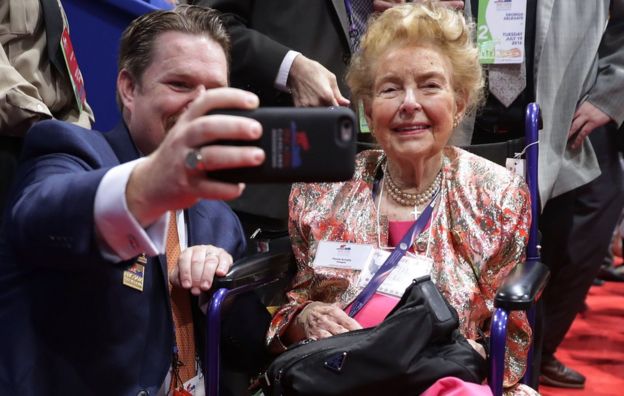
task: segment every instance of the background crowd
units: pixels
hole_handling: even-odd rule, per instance
[[[353,272],[345,274],[310,267],[318,241],[325,239],[392,246],[400,240],[418,205],[392,198],[391,187],[406,199],[436,185],[441,194],[426,196],[437,205],[429,229],[415,240],[413,252],[433,259],[432,279],[460,315],[460,329],[466,338],[476,341],[489,324],[493,294],[503,278],[524,255],[528,198],[524,185],[515,177],[455,147],[507,141],[517,146],[524,133],[524,108],[533,101],[541,106],[543,127],[540,133],[539,181],[541,256],[552,274],[539,304],[535,364],[545,385],[582,388],[586,377],[557,360],[556,353],[593,283],[624,280],[624,273],[612,263],[612,245],[621,245],[624,180],[621,157],[624,116],[624,0],[526,0],[523,63],[479,65],[472,24],[486,0],[434,1],[435,19],[452,31],[461,28],[463,59],[448,46],[459,40],[449,31],[426,36],[427,29],[403,32],[396,26],[415,24],[410,7],[396,7],[405,1],[341,0],[326,1],[220,0],[164,1],[197,5],[148,15],[133,21],[121,38],[116,89],[121,116],[119,125],[107,133],[90,130],[98,115],[89,105],[62,4],[58,0],[11,0],[0,3],[0,203],[3,207],[0,249],[1,393],[53,394],[60,389],[89,392],[91,388],[110,394],[166,394],[170,389],[200,387],[203,318],[197,299],[246,252],[249,238],[258,228],[271,232],[290,231],[299,271],[288,294],[289,302],[275,314],[266,342],[274,353],[305,338],[320,338],[362,326],[343,311],[358,293]],[[253,120],[204,115],[214,108],[254,108],[258,106],[350,106],[360,119],[358,168],[352,182],[332,185],[244,185],[210,181],[202,171],[256,165],[265,160],[262,150],[204,145],[224,137],[252,140],[262,128]],[[512,388],[523,372],[530,333],[523,315],[513,317],[505,385]],[[420,125],[435,131],[433,141],[411,146],[391,131]],[[418,74],[437,75],[435,93],[423,92]],[[385,316],[387,303],[374,298],[377,322]],[[496,243],[472,243],[481,235],[501,235]],[[202,163],[198,169],[188,167],[189,151]],[[515,387],[515,392],[532,393],[527,387]],[[423,71],[423,57],[432,69]],[[472,72],[460,68],[472,62]]]

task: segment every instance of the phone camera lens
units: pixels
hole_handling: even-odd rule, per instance
[[[342,142],[350,142],[353,138],[353,125],[351,121],[346,119],[341,121],[340,128],[340,138]]]

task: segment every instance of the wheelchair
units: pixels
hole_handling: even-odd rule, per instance
[[[506,157],[513,155],[517,147],[524,147],[526,162],[526,179],[530,190],[532,219],[525,262],[518,265],[497,292],[494,303],[495,309],[491,323],[488,383],[495,396],[502,395],[505,354],[505,344],[509,314],[513,311],[527,311],[532,329],[535,325],[535,305],[548,280],[549,272],[547,268],[540,260],[538,241],[538,216],[540,212],[537,184],[538,132],[540,125],[540,113],[538,105],[533,103],[527,107],[525,121],[526,137],[524,143],[515,141],[464,147],[469,151],[503,165]],[[207,312],[205,369],[205,387],[207,396],[219,396],[219,388],[221,353],[220,349],[221,333],[221,321],[225,306],[241,294],[275,283],[284,282],[294,271],[294,258],[287,239],[281,238],[279,243],[268,245],[268,251],[245,258],[236,262],[227,276],[216,281]],[[527,370],[521,382],[530,386],[534,384],[533,371],[533,346],[527,359]]]
[[[77,0],[64,0],[63,4],[71,25],[76,52],[84,71],[87,91],[99,93],[89,98],[97,119],[95,128],[102,130],[111,128],[120,120],[114,94],[115,74],[109,72],[116,69],[115,60],[119,36],[129,21],[146,12],[171,7],[163,0],[100,0],[88,2]],[[527,109],[525,128],[527,135],[526,141],[527,181],[531,192],[533,221],[531,226],[526,261],[520,264],[497,293],[491,331],[491,351],[489,383],[495,396],[502,394],[502,375],[504,367],[505,337],[509,312],[516,310],[528,311],[532,327],[534,322],[534,305],[548,280],[548,269],[540,262],[537,235],[537,216],[539,212],[537,186],[537,133],[539,126],[539,108],[533,103]],[[228,275],[215,282],[215,291],[212,295],[207,314],[205,373],[206,392],[210,396],[219,395],[219,378],[221,357],[220,346],[221,316],[238,296],[266,285],[286,286],[286,280],[293,271],[294,258],[287,243],[282,245],[271,243],[270,251],[237,261]],[[465,148],[498,163],[503,163],[506,153],[513,154],[513,147],[507,143],[494,143]],[[533,384],[529,365],[523,383]],[[94,42],[99,51],[93,53]],[[533,361],[530,355],[528,361]]]

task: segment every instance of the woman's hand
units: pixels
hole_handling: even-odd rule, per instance
[[[471,339],[467,339],[468,343],[485,359],[487,359],[486,354],[485,348],[479,343]]]
[[[342,310],[335,305],[319,302],[312,302],[305,307],[299,314],[289,328],[289,338],[295,342],[305,339],[320,339],[354,330],[363,328],[359,323],[350,317]]]

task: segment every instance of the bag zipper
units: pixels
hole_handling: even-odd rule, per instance
[[[331,345],[322,349],[318,349],[310,352],[301,356],[297,359],[291,362],[286,366],[282,368],[278,371],[274,377],[275,383],[280,383],[281,379],[286,372],[295,364],[302,360],[314,355],[322,353],[330,349],[335,347],[335,345]],[[332,337],[337,337],[342,338],[356,336],[358,333],[369,330],[370,332],[371,328],[365,328],[351,331],[337,335]],[[392,317],[387,319],[386,321],[393,321],[398,318],[403,316],[413,309],[412,307],[406,309],[400,313]],[[292,348],[289,351],[294,349],[306,345],[316,340],[306,339],[297,344]]]

